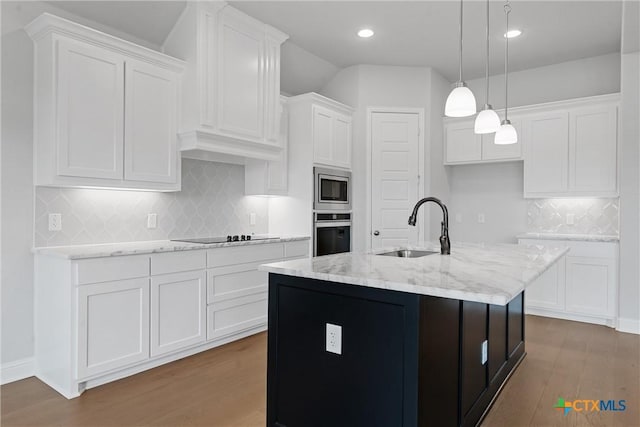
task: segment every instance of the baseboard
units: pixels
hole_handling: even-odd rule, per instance
[[[27,358],[0,365],[0,384],[4,385],[12,382],[24,379],[29,377],[34,376],[35,367],[34,358]]]
[[[640,320],[636,319],[620,318],[618,320],[618,324],[616,328],[617,331],[621,332],[637,334],[640,334]]]
[[[525,314],[530,314],[545,317],[549,317],[558,319],[582,322],[606,326],[613,328],[615,328],[616,322],[615,318],[606,318],[593,316],[583,315],[548,309],[528,306],[529,307],[525,307]]]

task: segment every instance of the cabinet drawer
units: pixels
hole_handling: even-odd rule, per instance
[[[308,239],[303,241],[299,241],[287,242],[285,245],[285,255],[284,253],[285,258],[304,257],[308,256],[309,252],[309,243]]]
[[[151,275],[155,275],[202,269],[206,268],[206,251],[202,250],[188,250],[190,251],[173,252],[154,254],[151,257]]]
[[[266,291],[268,286],[268,273],[263,271],[258,271],[258,263],[252,263],[233,266],[222,267],[214,269],[208,270],[207,291],[207,303],[210,304]]]
[[[209,340],[223,337],[249,329],[267,325],[267,292],[262,293],[257,294],[209,305],[207,308],[207,339]]]
[[[74,278],[75,284],[80,285],[143,277],[149,276],[149,255],[137,255],[135,256],[124,256],[96,258],[76,261],[74,264]]]
[[[209,268],[271,260],[280,259],[284,258],[284,243],[274,243],[272,244],[263,244],[232,247],[228,247],[216,248],[208,250],[207,261],[207,266]]]

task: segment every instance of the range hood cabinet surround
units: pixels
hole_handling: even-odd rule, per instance
[[[179,135],[179,148],[184,157],[238,163],[242,163],[245,158],[277,160],[282,150],[282,144],[279,138],[281,109],[280,104],[280,46],[288,38],[286,34],[247,15],[223,2],[197,2],[189,3],[164,44],[164,51],[184,59],[188,63],[183,83],[182,114]]]

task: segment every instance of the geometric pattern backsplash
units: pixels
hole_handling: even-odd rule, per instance
[[[263,234],[268,231],[268,198],[244,195],[244,166],[187,159],[182,159],[182,191],[169,193],[129,191],[35,187],[35,210],[34,243],[35,247],[170,239],[177,238],[219,236],[250,233]],[[62,230],[57,232],[48,230],[48,213],[62,213]],[[149,213],[157,213],[157,229],[147,229],[147,217]],[[256,213],[256,226],[250,226],[250,213]]]
[[[527,206],[527,217],[528,231],[538,233],[581,234],[612,235],[619,235],[619,199],[602,199],[590,198],[568,199],[541,199],[529,200]],[[574,214],[574,225],[566,225],[567,214]]]

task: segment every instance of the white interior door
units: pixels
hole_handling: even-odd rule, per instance
[[[408,219],[412,208],[419,198],[420,171],[419,126],[419,113],[398,113],[374,112],[371,116],[371,142],[372,146],[371,185],[371,245],[373,249],[384,247],[411,244],[422,239],[422,216],[415,227],[408,226]]]

